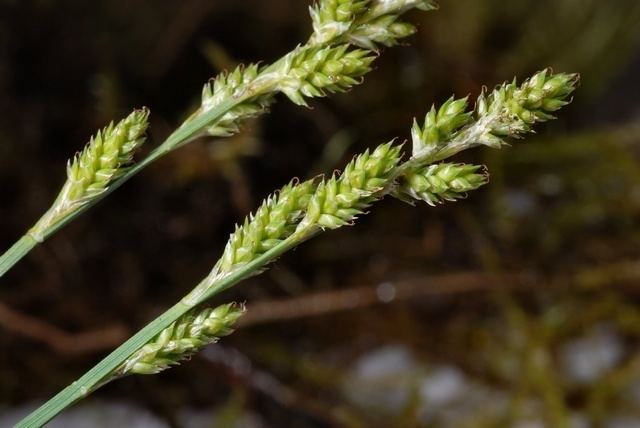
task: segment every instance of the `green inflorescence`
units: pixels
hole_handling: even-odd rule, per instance
[[[107,190],[111,184],[123,175],[132,163],[134,155],[145,141],[145,135],[148,125],[149,110],[144,109],[134,111],[124,119],[114,125],[113,122],[93,136],[83,150],[69,161],[67,168],[67,179],[53,205],[28,233],[38,241],[42,241],[49,228],[67,218],[84,205],[89,203]]]
[[[437,112],[434,107],[427,115],[422,128],[416,121],[412,130],[413,157],[427,163],[443,159],[463,150],[480,145],[498,148],[505,144],[508,138],[518,138],[531,131],[533,124],[554,118],[552,113],[568,103],[570,94],[574,91],[578,81],[578,75],[563,73],[553,74],[549,68],[537,73],[519,85],[515,82],[501,84],[488,94],[482,93],[478,98],[474,111],[466,112],[466,99],[455,100],[450,98]]]
[[[222,256],[216,265],[213,271],[215,275],[227,273],[238,266],[249,262],[261,254],[277,245],[293,233],[304,214],[308,203],[315,189],[315,185],[313,179],[299,183],[291,182],[279,191],[267,198],[254,214],[249,215],[241,226],[236,226],[235,232],[231,234]]]
[[[368,149],[360,155],[355,157],[346,167],[340,176],[335,175],[319,184],[308,205],[304,219],[300,223],[298,230],[316,226],[322,228],[334,229],[352,222],[372,202],[378,198],[376,194],[385,188],[393,176],[393,172],[400,160],[400,147],[388,143],[378,146],[371,154]]]
[[[231,334],[235,323],[245,312],[245,306],[231,303],[219,306],[213,309],[193,310],[182,316],[169,326],[163,330],[153,339],[128,358],[119,368],[114,371],[114,376],[118,377],[130,374],[156,374],[178,363],[207,345],[216,342],[219,338]]]
[[[432,206],[447,201],[453,201],[462,197],[468,192],[477,188],[487,183],[488,177],[482,166],[466,164],[446,163],[437,163],[414,171],[410,171],[402,177],[398,186],[394,191],[394,196],[409,202],[413,199],[423,201]]]

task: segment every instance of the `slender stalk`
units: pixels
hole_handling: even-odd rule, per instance
[[[24,235],[5,252],[0,258],[0,277],[2,277],[6,272],[29,252],[33,248],[37,245],[37,241],[28,235]]]
[[[68,386],[39,408],[18,423],[16,427],[30,428],[43,426],[65,408],[87,395],[99,387],[103,379],[116,367],[137,349],[144,345],[160,331],[168,326],[180,316],[187,312],[191,308],[179,302],[157,318],[129,339],[105,358],[79,379]]]

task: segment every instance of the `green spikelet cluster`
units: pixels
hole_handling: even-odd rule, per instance
[[[112,183],[124,174],[133,161],[133,156],[145,141],[145,135],[148,125],[149,110],[145,109],[135,110],[128,116],[116,124],[112,123],[95,134],[83,150],[68,162],[67,171],[67,179],[53,205],[28,233],[38,242],[43,240],[50,227],[61,221],[83,205],[102,194]]]
[[[392,179],[393,172],[400,160],[400,146],[393,146],[391,142],[379,146],[371,153],[367,151],[353,159],[346,167],[339,177],[333,176],[329,179],[320,183],[308,204],[306,215],[298,227],[299,230],[314,226],[325,228],[334,229],[352,222],[372,202],[376,199],[376,193],[387,187]]]
[[[361,13],[363,13],[370,2],[367,0],[322,0],[317,4],[309,8],[314,32],[311,37],[309,43],[312,44],[324,44],[336,39],[349,31],[355,20]]]
[[[399,39],[405,38],[415,33],[416,29],[412,24],[398,20],[401,15],[412,9],[417,9],[425,11],[433,10],[437,8],[437,4],[431,0],[376,0],[371,2],[370,8],[365,12],[355,24],[347,37],[350,43],[369,49],[375,49],[378,44],[386,46],[392,46],[398,43]]]
[[[439,163],[406,173],[401,179],[399,185],[394,191],[393,195],[407,202],[413,202],[413,200],[421,200],[432,206],[447,201],[452,201],[464,197],[466,193],[487,183],[488,177],[482,166],[465,164],[447,163]]]
[[[454,133],[471,120],[473,112],[467,112],[468,98],[458,99],[451,97],[438,109],[433,105],[425,117],[422,128],[415,119],[411,131],[413,146],[413,152],[417,153],[421,151],[426,147],[435,147],[449,140]]]
[[[478,98],[476,114],[479,118],[486,117],[491,117],[495,118],[490,125],[483,144],[495,147],[501,146],[507,137],[517,137],[532,130],[532,124],[556,118],[551,114],[569,103],[567,99],[575,89],[578,79],[577,74],[553,74],[549,68],[537,73],[518,86],[515,80],[511,83],[500,85],[487,96],[483,94]]]
[[[321,97],[328,93],[343,92],[362,81],[359,78],[368,72],[374,57],[369,51],[357,49],[350,51],[348,43],[333,47],[311,46],[300,46],[273,65],[262,69],[256,64],[245,67],[241,65],[230,73],[224,72],[205,85],[202,92],[202,100],[200,108],[184,122],[183,127],[197,117],[209,111],[223,102],[237,97],[245,100],[231,108],[220,118],[206,127],[200,135],[205,135],[221,137],[235,134],[239,129],[242,121],[266,112],[272,103],[277,92],[282,92],[296,104],[307,106],[305,97]]]
[[[301,183],[291,182],[278,192],[268,197],[256,212],[247,217],[242,226],[237,226],[227,243],[223,254],[213,270],[214,275],[227,273],[236,267],[249,262],[270,249],[291,235],[295,230],[316,187],[312,179]]]
[[[125,168],[133,162],[133,155],[145,141],[145,133],[148,126],[149,111],[145,109],[133,111],[130,115],[115,125],[112,123],[92,137],[84,150],[70,161],[67,170],[67,181],[65,185],[65,196],[68,201],[78,201],[98,195],[105,190],[107,186],[125,172]]]
[[[308,44],[332,44],[347,43],[373,50],[379,45],[390,46],[397,44],[399,40],[413,34],[416,30],[413,25],[399,20],[400,16],[411,9],[432,10],[438,6],[430,0],[322,0],[310,10],[314,31]]]
[[[301,47],[288,54],[282,66],[277,72],[280,76],[277,82],[277,88],[282,92],[293,102],[299,105],[307,105],[305,97],[324,97],[327,93],[342,92],[361,82],[359,78],[371,70],[370,65],[375,57],[369,51],[359,49],[349,50],[347,44],[333,47]]]
[[[413,34],[417,31],[414,25],[406,22],[399,22],[397,15],[392,14],[378,17],[372,20],[366,25],[359,26],[350,33],[349,37],[349,41],[358,46],[369,49],[376,49],[378,44],[389,47],[398,44],[400,39],[405,38]]]
[[[201,108],[191,117],[207,112],[225,100],[241,94],[259,76],[259,67],[255,63],[248,66],[240,65],[231,72],[222,72],[215,78],[203,86]],[[273,94],[264,94],[255,96],[232,108],[214,123],[205,129],[205,133],[210,136],[223,137],[232,135],[238,132],[242,121],[259,115],[267,111],[269,106],[273,101]]]
[[[114,371],[114,378],[130,374],[156,374],[178,363],[209,344],[216,342],[219,338],[231,334],[235,323],[245,312],[245,306],[231,303],[214,308],[207,308],[203,310],[193,310],[182,316],[162,331],[153,339],[128,358],[119,368]]]
[[[539,72],[518,86],[516,82],[501,84],[487,95],[483,93],[478,98],[474,112],[466,114],[466,100],[449,100],[436,114],[434,108],[429,112],[422,128],[416,122],[412,131],[413,149],[412,157],[428,163],[440,160],[466,149],[479,145],[499,148],[506,143],[507,138],[518,138],[531,131],[534,124],[554,118],[552,113],[570,102],[569,97],[578,83],[578,74],[554,74],[548,69]]]

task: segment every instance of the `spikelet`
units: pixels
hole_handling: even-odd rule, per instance
[[[243,98],[242,102],[229,109],[224,115],[206,126],[200,134],[221,137],[235,134],[244,120],[257,116],[267,111],[277,93],[281,92],[298,105],[307,105],[305,98],[326,96],[328,93],[343,92],[362,82],[360,77],[370,71],[370,65],[374,58],[370,52],[359,49],[349,50],[349,44],[330,47],[312,46],[299,46],[274,65],[260,69],[258,65],[254,64],[247,67],[239,66],[230,73],[223,72],[203,87],[201,107],[184,122],[183,127],[197,117],[208,112],[225,101],[236,98]]]
[[[241,226],[236,226],[236,230],[231,235],[226,245],[222,256],[212,271],[212,276],[217,276],[231,272],[235,268],[251,261],[290,236],[295,230],[298,223],[303,216],[309,200],[315,189],[315,185],[313,179],[299,183],[292,181],[279,191],[267,198],[256,212],[248,216]]]
[[[148,126],[149,111],[144,109],[134,111],[114,126],[113,122],[93,136],[82,152],[73,157],[68,163],[67,170],[67,179],[53,205],[49,210],[29,232],[36,241],[40,242],[45,238],[49,228],[57,223],[62,221],[72,213],[99,196],[116,180],[124,174],[132,163],[134,154],[145,141],[145,133]]]
[[[346,167],[340,176],[335,175],[319,184],[308,205],[305,216],[298,226],[298,230],[314,227],[334,229],[350,223],[358,217],[370,204],[381,196],[376,194],[389,185],[393,177],[393,172],[400,160],[400,146],[393,146],[391,142],[378,146],[371,154],[368,149],[362,154],[354,158]]]
[[[203,88],[201,106],[185,123],[217,106],[227,99],[241,96],[255,81],[259,74],[259,67],[256,63],[248,66],[240,65],[231,72],[222,72],[215,78],[205,84]],[[232,135],[238,132],[243,121],[266,112],[274,99],[272,92],[267,92],[258,94],[229,109],[223,116],[205,128],[204,133],[209,136],[224,137]]]
[[[413,25],[399,20],[400,16],[411,9],[432,10],[438,6],[430,0],[322,0],[310,10],[314,31],[308,43],[311,45],[348,43],[372,50],[376,50],[378,45],[391,46],[397,44],[399,40],[413,34],[416,30]]]
[[[231,334],[235,323],[245,312],[245,306],[233,303],[218,306],[214,309],[192,310],[182,316],[162,331],[153,339],[138,350],[119,366],[113,373],[113,378],[133,374],[156,374],[176,364],[200,350],[207,345],[217,342],[219,338]]]
[[[299,105],[307,105],[305,98],[320,97],[324,96],[328,93],[343,92],[362,82],[359,78],[371,70],[370,65],[375,56],[366,50],[359,49],[349,50],[349,45],[344,44],[333,47],[311,47],[303,46],[298,48],[286,56],[282,66],[273,73],[277,76],[277,88],[293,102]]]
[[[314,31],[309,41],[309,44],[325,44],[334,40],[348,32],[351,28],[358,16],[364,12],[370,3],[368,0],[323,0],[314,6],[309,7],[310,14]]]
[[[421,127],[415,119],[411,131],[413,147],[413,153],[419,153],[428,147],[435,147],[451,139],[454,133],[469,122],[472,118],[473,112],[466,112],[468,104],[467,98],[459,99],[451,97],[438,109],[433,104],[430,110],[426,115]]]
[[[115,125],[112,123],[92,137],[84,150],[70,161],[67,170],[67,181],[65,185],[65,199],[72,204],[100,194],[115,180],[125,172],[127,167],[132,163],[134,154],[145,141],[145,134],[148,124],[149,111],[145,108],[133,112],[126,118]]]
[[[447,163],[438,163],[413,171],[409,171],[399,180],[399,184],[392,194],[401,200],[412,203],[416,200],[421,200],[432,206],[448,201],[454,201],[465,196],[467,192],[474,190],[488,182],[488,175],[482,166],[465,164]]]
[[[549,68],[539,72],[519,85],[515,82],[501,84],[488,94],[482,93],[478,98],[475,109],[471,114],[465,112],[466,100],[447,100],[448,107],[437,112],[433,109],[429,112],[422,127],[415,122],[412,132],[413,148],[412,157],[428,163],[446,158],[462,150],[481,145],[498,148],[506,144],[508,138],[519,138],[524,134],[532,131],[532,126],[538,122],[543,122],[554,118],[552,113],[570,102],[569,97],[578,83],[578,75],[565,73],[553,74]]]

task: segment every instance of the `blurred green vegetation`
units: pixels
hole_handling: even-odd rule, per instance
[[[462,157],[487,164],[492,182],[459,203],[410,209],[394,200],[384,201],[356,226],[322,236],[283,258],[274,269],[223,295],[256,304],[366,287],[378,291],[379,304],[352,303],[348,310],[297,311],[295,320],[265,318],[241,329],[206,354],[159,376],[121,380],[98,394],[103,398],[136,403],[180,427],[180,408],[217,409],[220,426],[231,426],[249,411],[265,426],[354,426],[501,427],[535,422],[550,427],[613,426],[621,420],[640,425],[640,81],[640,4],[636,0],[444,1],[437,12],[411,14],[420,31],[404,46],[384,50],[363,85],[348,93],[313,102],[313,109],[300,109],[284,100],[234,138],[194,143],[163,159],[35,251],[2,280],[0,303],[71,334],[115,325],[133,331],[171,304],[209,270],[233,226],[270,192],[295,176],[305,177],[339,168],[354,152],[396,136],[407,138],[411,119],[454,94],[476,96],[482,88],[547,67],[583,75],[573,104],[531,138],[500,151],[477,150]],[[308,2],[289,0],[256,1],[4,1],[0,5],[0,201],[0,246],[7,247],[45,210],[63,181],[65,160],[100,126],[143,104],[152,111],[151,145],[162,140],[197,101],[202,84],[215,73],[239,62],[275,59],[309,35]],[[0,405],[13,406],[47,397],[85,371],[104,352],[52,352],[50,345],[4,327],[0,340]],[[387,385],[382,368],[373,382],[357,370],[390,345],[400,352]],[[430,401],[429,384],[441,372],[463,386],[451,400]],[[438,287],[440,277],[463,272],[469,278],[464,288]],[[411,293],[401,296],[393,284],[412,280]],[[361,389],[382,391],[382,403]]]

